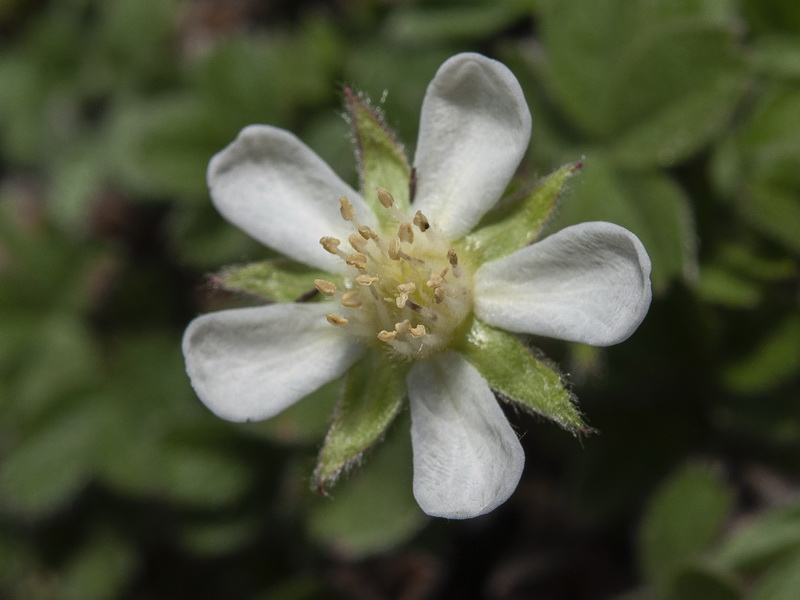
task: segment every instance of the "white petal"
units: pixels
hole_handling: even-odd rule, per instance
[[[489,324],[512,331],[536,334],[599,346],[605,346],[621,342],[632,334],[644,318],[651,300],[650,275],[650,260],[642,244],[634,234],[614,224],[602,222],[591,222],[568,227],[545,239],[503,258],[485,264],[475,273],[475,313]]]
[[[499,199],[515,172],[528,146],[531,128],[531,117],[518,81],[503,64],[478,54],[464,53],[452,57],[441,66],[427,90],[422,109],[420,129],[415,158],[417,182],[415,208],[420,210],[453,239],[466,234]]]
[[[196,393],[209,409],[219,416],[232,421],[261,420],[272,417],[326,383],[343,374],[361,354],[361,347],[352,343],[342,330],[328,324],[324,315],[327,303],[313,304],[277,304],[261,307],[233,309],[206,314],[193,320],[184,334],[183,349],[187,370]]]
[[[207,175],[212,200],[219,211],[227,220],[266,245],[296,260],[331,271],[340,272],[344,267],[343,261],[325,251],[319,244],[320,237],[331,236],[344,240],[355,230],[340,216],[339,197],[346,196],[355,207],[357,217],[366,225],[375,226],[374,215],[358,193],[340,179],[324,161],[294,135],[284,130],[264,125],[253,125],[242,130],[236,140],[212,158]]]
[[[489,512],[504,502],[517,487],[524,465],[524,452],[515,434],[486,382],[476,369],[456,353],[447,352],[414,364],[407,377],[412,423],[411,428],[414,466],[413,487],[415,497],[422,510],[432,516],[459,519],[471,518]]]

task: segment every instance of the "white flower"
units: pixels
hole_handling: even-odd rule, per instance
[[[407,366],[406,384],[412,420],[414,494],[423,511],[437,517],[470,518],[493,510],[511,495],[522,473],[524,457],[520,444],[482,373],[457,349],[471,318],[512,332],[543,335],[600,346],[622,342],[639,326],[650,304],[650,261],[640,241],[630,231],[601,221],[573,226],[504,257],[481,264],[459,243],[503,194],[527,148],[532,122],[518,82],[504,65],[477,54],[458,54],[444,63],[429,86],[423,104],[415,159],[416,197],[409,215],[399,208],[389,191],[377,191],[382,205],[368,202],[339,178],[316,154],[290,133],[270,126],[249,126],[209,163],[208,180],[214,204],[225,218],[266,245],[298,261],[330,272],[335,282],[318,278],[316,288],[329,298],[319,302],[285,303],[222,311],[197,317],[188,327],[182,344],[188,372],[197,395],[216,415],[236,422],[270,418],[326,383],[342,375],[367,352],[382,352]]]

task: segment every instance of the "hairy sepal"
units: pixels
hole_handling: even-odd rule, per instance
[[[341,283],[340,278],[327,272],[285,259],[276,259],[227,268],[213,277],[212,282],[229,291],[253,295],[269,301],[280,302],[290,302],[307,300],[317,295],[314,285],[314,279],[323,279]]]

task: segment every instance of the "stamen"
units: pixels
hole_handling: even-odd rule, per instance
[[[363,254],[357,252],[346,256],[346,260],[345,258],[347,264],[355,267],[360,270],[366,269],[366,256]]]
[[[381,341],[386,342],[393,341],[397,335],[397,331],[390,331],[382,330],[377,334],[377,338]]]
[[[371,239],[375,241],[379,239],[378,235],[368,226],[362,226],[358,227],[359,234],[365,239]]]
[[[396,237],[390,240],[388,248],[388,255],[390,259],[396,261],[400,259],[400,239]]]
[[[320,243],[325,250],[330,253],[335,255],[339,254],[338,248],[341,243],[339,239],[332,237],[326,237],[328,236],[320,238]]]
[[[326,280],[316,279],[315,278],[314,283],[315,288],[321,293],[326,296],[333,296],[337,290],[336,285],[332,282]]]
[[[434,299],[437,304],[445,300],[446,294],[446,289],[443,287],[436,287],[433,293]]]
[[[416,285],[412,282],[404,284],[397,285],[397,289],[400,294],[396,299],[396,304],[398,308],[404,308],[407,302],[408,302],[409,294],[416,291]]]
[[[359,292],[355,291],[352,291],[344,293],[341,300],[341,304],[346,307],[353,308],[358,308],[362,306],[362,301]]]
[[[410,321],[407,319],[403,321],[395,324],[395,330],[397,334],[405,334],[410,332],[411,328]]]
[[[458,262],[458,258],[456,252],[454,248],[450,248],[447,253],[447,257],[449,262],[453,267],[457,266]]]
[[[367,243],[366,239],[357,234],[351,234],[348,239],[349,242],[352,248],[358,252],[363,253],[366,247]]]
[[[340,211],[342,218],[346,221],[352,221],[355,216],[355,212],[354,208],[350,202],[347,198],[343,196],[339,199],[340,205]]]
[[[326,313],[326,318],[329,323],[336,326],[342,326],[348,324],[348,319],[342,316],[336,315],[332,313]]]
[[[414,239],[413,229],[412,231],[411,223],[405,222],[399,226],[397,235],[399,239],[403,242],[409,243],[413,243]]]
[[[424,233],[430,228],[430,224],[428,220],[422,212],[418,210],[415,215],[413,219],[413,223],[418,227],[420,231]]]
[[[426,329],[424,324],[418,324],[417,326],[410,329],[410,334],[411,332],[412,337],[417,338],[424,337],[427,333]]]
[[[379,278],[365,274],[361,274],[356,277],[356,282],[361,285],[369,286],[378,281],[379,281]]]
[[[386,208],[391,208],[394,204],[394,199],[391,193],[387,190],[378,186],[376,189],[379,201]]]

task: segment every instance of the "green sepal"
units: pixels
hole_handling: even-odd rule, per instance
[[[341,285],[341,278],[333,274],[286,259],[276,259],[239,266],[230,267],[217,274],[211,281],[229,291],[251,294],[271,301],[282,302],[291,302],[313,298],[317,294],[314,284],[314,279],[325,279]]]
[[[364,453],[380,440],[400,410],[405,393],[405,376],[409,365],[390,360],[383,352],[368,352],[365,357],[354,365],[345,376],[341,394],[328,432],[319,455],[313,478],[314,487],[324,491],[325,486],[333,483],[344,471],[358,463]]]
[[[470,329],[457,348],[471,364],[475,366],[501,398],[509,401],[525,410],[553,420],[566,429],[574,433],[585,433],[590,432],[576,408],[560,374],[544,361],[535,357],[527,347],[512,335],[492,327],[475,318],[472,323]]]
[[[468,252],[472,254],[478,264],[500,258],[528,245],[538,236],[556,206],[565,182],[581,167],[581,163],[571,163],[563,166],[549,175],[537,181],[534,187],[516,199],[501,204],[486,214],[473,232],[463,238],[462,244]]]
[[[386,124],[381,112],[367,102],[364,98],[345,87],[346,105],[347,113],[352,129],[360,180],[361,192],[367,202],[373,209],[381,224],[393,223],[390,213],[379,203],[376,191],[377,186],[389,191],[394,197],[396,206],[405,213],[409,207],[411,171],[403,146],[394,133]]]

